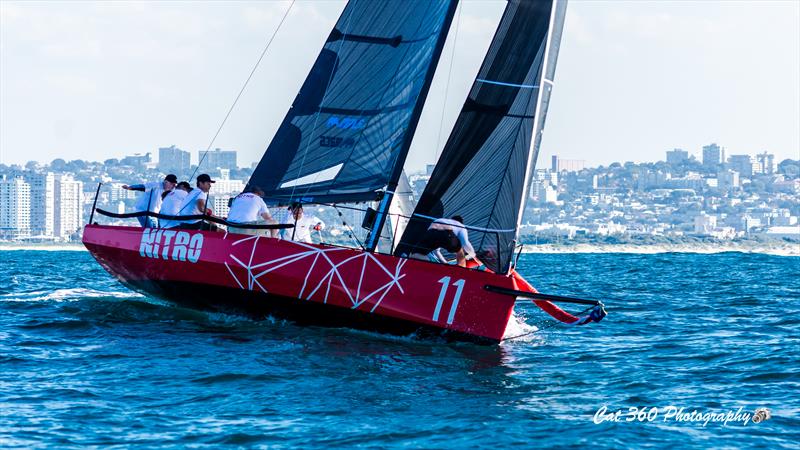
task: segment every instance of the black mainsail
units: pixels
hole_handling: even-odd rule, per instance
[[[457,5],[457,0],[351,0],[342,13],[290,109],[249,181],[249,185],[258,185],[264,189],[268,202],[284,204],[293,201],[326,203],[372,201],[380,199],[385,188],[397,183],[438,60]]]
[[[413,218],[394,254],[401,255],[410,253],[421,238],[433,218],[461,215],[468,226],[471,241],[481,259],[490,270],[505,274],[510,268],[518,233],[529,176],[538,154],[555,68],[566,8],[566,1],[552,0],[510,0],[477,77],[428,183],[416,207]]]

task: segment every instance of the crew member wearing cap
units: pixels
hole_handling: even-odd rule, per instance
[[[128,190],[144,191],[144,195],[140,196],[135,206],[137,212],[148,211],[159,213],[164,193],[172,191],[177,183],[177,177],[173,174],[168,174],[162,182],[150,182],[142,184],[132,185],[123,185],[122,188]],[[155,228],[156,224],[153,218],[146,216],[139,216],[137,218],[142,226],[146,228]]]
[[[164,196],[160,211],[161,215],[176,216],[183,202],[192,190],[192,189],[189,183],[185,181],[182,181],[177,184],[176,188],[169,192]],[[180,222],[174,220],[164,219],[159,219],[159,226],[162,228],[171,228],[179,225]]]
[[[285,223],[294,225],[294,229],[283,229],[283,239],[286,239],[300,242],[313,243],[311,235],[312,231],[320,231],[325,228],[325,224],[321,220],[314,216],[305,215],[301,203],[293,203],[289,209],[292,214],[286,219]]]
[[[197,177],[196,182],[197,189],[192,190],[183,201],[178,211],[178,216],[186,216],[213,215],[213,211],[207,207],[208,195],[212,183],[215,183],[208,174],[202,174]],[[217,229],[206,222],[199,219],[182,220],[179,227],[185,229],[208,230]]]
[[[240,224],[274,224],[278,223],[272,217],[266,204],[263,199],[264,192],[259,186],[252,186],[247,190],[238,195],[233,199],[227,219],[228,222]],[[256,234],[258,230],[243,228],[229,227],[229,232],[243,234]],[[277,237],[277,229],[269,230],[271,237]]]

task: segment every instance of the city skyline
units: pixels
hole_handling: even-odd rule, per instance
[[[667,150],[659,161],[640,164],[614,163],[606,167],[586,167],[586,161],[552,157],[550,168],[537,168],[531,176],[521,237],[568,239],[600,238],[610,236],[680,239],[684,236],[732,239],[756,236],[767,238],[797,238],[800,234],[797,195],[800,191],[800,160],[788,160],[777,164],[772,153],[725,155],[725,147],[710,143],[704,146],[702,160],[691,158],[685,150]],[[177,165],[180,178],[186,178],[194,168],[187,165],[190,153],[171,146],[159,148],[160,161],[153,161],[150,154],[98,161],[55,161],[50,164],[21,167],[0,165],[0,241],[67,241],[81,238],[81,225],[86,223],[95,205],[121,214],[136,207],[137,193],[124,189],[125,184],[160,178]],[[216,160],[216,168],[202,171],[213,173],[216,181],[211,193],[214,213],[224,217],[228,212],[228,201],[242,191],[252,170],[236,167],[236,151],[216,149],[209,160]],[[425,172],[410,173],[408,179],[414,198],[419,198],[430,177],[430,165]],[[351,232],[347,226],[330,228],[333,238]],[[283,208],[273,210],[279,215]],[[331,216],[330,223],[338,220]]]
[[[29,163],[34,163],[38,166],[47,166],[58,160],[67,163],[71,161],[83,161],[89,163],[98,163],[109,160],[116,160],[123,164],[147,166],[158,170],[165,174],[170,173],[219,173],[220,169],[230,172],[232,170],[252,170],[257,162],[247,165],[237,164],[238,150],[216,148],[208,151],[202,150],[195,152],[195,158],[191,156],[192,152],[173,144],[165,147],[159,147],[153,151],[123,155],[114,154],[100,160],[82,159],[70,160],[59,157],[49,161],[29,160],[22,164],[16,163],[7,164],[0,162],[1,166],[25,168]],[[766,165],[766,157],[773,167],[786,160],[800,161],[800,157],[779,159],[773,153],[767,152],[748,153],[746,152],[734,154],[725,147],[713,142],[702,146],[699,151],[693,152],[679,148],[664,149],[660,158],[634,161],[608,161],[596,164],[586,160],[571,158],[567,155],[553,154],[544,161],[541,155],[532,169],[536,171],[547,169],[556,172],[566,171],[573,172],[627,163],[644,164],[665,162],[671,164],[692,160],[705,165],[711,163],[734,168],[748,163]],[[435,164],[427,164],[426,166],[410,168],[407,173],[419,173],[430,172]],[[746,171],[739,170],[740,173],[747,174]],[[198,167],[199,160],[203,165]]]
[[[699,158],[702,146],[715,141],[734,154],[772,152],[778,160],[800,157],[800,3],[772,2],[726,4],[705,2],[636,4],[608,2],[574,2],[569,6],[555,87],[539,164],[556,154],[597,165],[614,161],[647,161],[661,156],[666,149],[683,148]],[[193,153],[204,150],[250,68],[288,6],[288,2],[223,4],[210,2],[190,9],[177,4],[34,4],[4,1],[0,6],[0,79],[0,162],[23,164],[29,160],[49,161],[54,158],[103,160],[121,154],[156,152],[160,146],[174,144]],[[344,2],[297,2],[232,116],[213,147],[237,149],[243,167],[260,158],[343,6]],[[432,161],[445,141],[502,10],[502,2],[463,2],[452,28],[406,166],[417,171]]]

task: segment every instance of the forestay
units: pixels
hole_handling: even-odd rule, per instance
[[[376,200],[404,160],[437,62],[456,7],[456,0],[350,0],[330,35],[295,100],[249,182],[264,188],[267,200],[273,203],[304,202],[339,202]]]
[[[510,268],[522,213],[524,198],[528,188],[528,178],[537,157],[550,94],[567,1],[529,0],[510,0],[508,4],[484,61],[436,166],[415,210],[414,220],[410,223],[396,251],[400,255],[411,253],[430,223],[430,218],[460,215],[471,228],[469,234],[478,256],[491,270],[505,274]]]

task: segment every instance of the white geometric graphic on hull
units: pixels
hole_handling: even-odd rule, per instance
[[[243,283],[225,261],[225,265],[229,272],[241,289],[252,290],[257,288],[266,293],[269,292],[258,279],[285,266],[309,259],[313,259],[297,298],[307,300],[324,288],[323,302],[327,303],[331,287],[337,284],[341,286],[351,302],[352,309],[356,309],[367,301],[377,298],[370,312],[376,309],[393,287],[404,293],[400,280],[406,276],[401,271],[407,260],[400,257],[394,270],[389,269],[369,252],[362,252],[336,263],[328,257],[328,253],[350,250],[343,248],[320,248],[300,242],[285,240],[284,242],[302,247],[304,251],[257,264],[253,261],[261,236],[250,236],[234,242],[232,246],[251,242],[250,256],[247,262],[242,261],[231,253],[230,258],[247,271],[247,280]],[[386,276],[386,282],[371,292],[361,291],[365,273],[369,264],[375,264],[381,271],[370,271],[371,275],[377,272]],[[357,285],[352,288],[338,270],[346,264],[361,264],[361,270]],[[328,272],[313,286],[308,284],[309,277],[319,265],[327,266]]]

